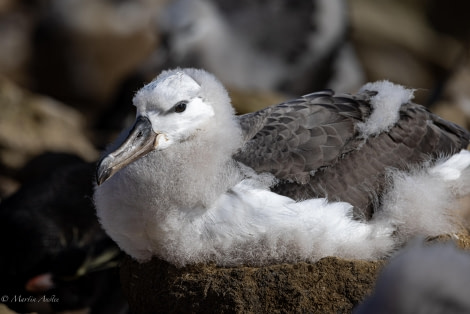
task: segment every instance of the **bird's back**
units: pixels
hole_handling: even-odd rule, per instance
[[[336,95],[330,91],[324,91],[305,96],[302,98],[239,117],[240,123],[244,132],[246,144],[234,158],[260,172],[272,172],[280,181],[272,190],[278,193],[299,200],[315,197],[326,197],[332,201],[346,201],[355,206],[355,216],[368,218],[372,215],[374,206],[378,204],[381,192],[387,187],[387,171],[391,169],[407,170],[414,166],[446,156],[451,155],[467,147],[470,137],[470,133],[456,124],[449,122],[430,112],[423,106],[408,102],[399,106],[399,119],[385,131],[371,135],[361,134],[361,126],[367,121],[374,110],[369,99],[377,93],[366,91],[356,96],[344,95]]]

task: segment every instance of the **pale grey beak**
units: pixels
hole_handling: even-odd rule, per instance
[[[115,150],[101,159],[97,166],[96,174],[97,184],[100,185],[110,178],[117,172],[129,164],[153,150],[156,145],[156,139],[158,134],[153,131],[150,120],[146,117],[138,117],[124,142]]]

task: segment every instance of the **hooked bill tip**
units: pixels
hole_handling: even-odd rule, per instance
[[[96,172],[96,181],[97,185],[100,185],[110,178],[112,174],[112,168],[109,168],[105,166],[104,167],[101,161],[98,165]]]
[[[151,121],[146,117],[141,116],[136,119],[133,127],[128,133],[126,139],[121,139],[121,143],[117,143],[118,148],[116,148],[105,156],[98,162],[96,172],[96,179],[97,185],[101,185],[124,167],[150,152],[159,145],[159,140],[158,135],[152,129]]]

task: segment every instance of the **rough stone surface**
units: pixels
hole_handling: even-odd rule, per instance
[[[20,169],[28,159],[47,151],[57,151],[74,153],[89,161],[94,160],[99,155],[86,135],[84,118],[79,112],[51,98],[33,94],[22,89],[7,80],[0,79],[0,164],[11,169]]]

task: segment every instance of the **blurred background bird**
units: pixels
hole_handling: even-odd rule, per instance
[[[90,313],[126,313],[127,305],[121,293],[117,268],[120,255],[120,250],[101,228],[95,216],[95,210],[91,199],[94,165],[85,162],[72,154],[44,154],[33,160],[23,169],[28,178],[18,191],[0,203],[0,243],[2,250],[0,257],[0,293],[3,297],[1,301],[11,308],[19,312],[45,312],[73,310],[86,310]],[[35,298],[28,302],[19,300],[19,298]],[[43,297],[56,301],[39,302]]]
[[[382,270],[372,294],[352,312],[356,314],[368,314],[377,313],[390,314],[395,313],[399,314],[424,313],[468,313],[470,309],[470,301],[467,288],[470,283],[470,276],[468,272],[470,265],[470,255],[460,250],[452,243],[427,244],[420,240],[415,240],[390,260],[389,264]]]
[[[177,0],[170,3],[162,15],[161,26],[168,51],[168,65],[202,68],[214,74],[227,85],[235,89],[282,92],[294,95],[303,94],[326,87],[347,92],[353,91],[360,87],[364,80],[362,69],[348,40],[349,22],[347,18],[347,2],[339,0],[295,1],[278,0],[274,1],[242,1],[234,2],[223,0]]]

